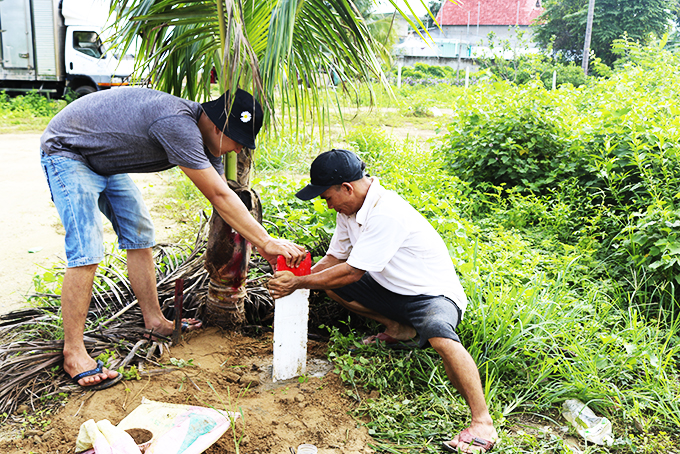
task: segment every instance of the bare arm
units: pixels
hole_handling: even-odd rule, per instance
[[[318,262],[310,269],[312,274],[320,272],[326,269],[341,263],[343,263],[346,261],[336,258],[335,256],[327,254]]]
[[[269,282],[269,290],[272,297],[276,299],[290,294],[295,290],[303,288],[312,289],[327,290],[341,287],[356,282],[364,275],[365,271],[353,267],[344,262],[339,260],[332,256],[326,255],[315,267],[313,274],[296,277],[289,271],[277,272]],[[317,269],[318,265],[322,263],[327,257],[333,258],[327,260],[326,264],[334,260],[339,262],[322,270]]]
[[[233,228],[254,245],[268,260],[275,259],[276,255],[284,255],[289,266],[297,266],[304,259],[305,253],[304,248],[286,240],[272,238],[260,224],[256,221],[236,194],[228,185],[225,179],[218,174],[213,167],[199,170],[180,167],[183,172],[187,175],[201,192],[211,203],[223,219]]]

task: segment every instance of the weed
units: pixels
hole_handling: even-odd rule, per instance
[[[222,413],[227,415],[230,421],[230,427],[232,432],[232,436],[236,454],[240,453],[240,446],[242,443],[245,436],[245,429],[246,425],[245,420],[245,416],[242,409],[238,404],[238,399],[248,391],[248,387],[242,389],[236,397],[236,401],[232,403],[230,388],[227,388],[227,403],[225,403],[222,397],[215,389],[211,382],[207,380],[207,383],[213,391],[220,401],[224,409]],[[228,409],[238,408],[238,414],[240,417],[242,424],[241,432],[237,434],[236,423],[235,425],[236,419],[233,412]]]
[[[51,420],[47,418],[51,414],[52,410],[48,408],[40,409],[35,412],[30,414],[26,412],[23,413],[23,420],[21,424],[24,428],[24,432],[27,429],[37,429],[43,431],[47,430],[48,426],[51,424]]]
[[[136,366],[132,365],[126,372],[123,367],[121,367],[116,371],[119,373],[123,375],[123,379],[126,380],[140,380],[142,379]]]
[[[178,359],[173,357],[174,358],[170,358],[170,363],[174,366],[180,368],[188,367],[192,367],[196,366],[193,363],[193,359],[186,360],[182,359]]]
[[[100,360],[106,365],[110,364],[116,357],[116,352],[114,351],[110,351],[109,349],[105,349],[105,352],[102,353],[95,358],[96,360]]]

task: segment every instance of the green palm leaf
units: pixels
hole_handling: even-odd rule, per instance
[[[115,3],[113,7],[119,19],[118,44],[126,52],[137,43],[136,62],[139,72],[146,70],[155,88],[189,99],[205,100],[210,98],[210,72],[215,67],[222,90],[239,87],[252,91],[265,107],[268,123],[273,116],[276,95],[290,109],[288,113],[299,119],[309,113],[316,114],[319,126],[326,123],[328,108],[321,93],[329,88],[328,78],[332,71],[342,79],[344,90],[352,90],[359,84],[377,80],[389,91],[380,63],[379,55],[383,45],[373,39],[362,16],[351,0],[210,0],[196,1],[174,0],[123,0]],[[412,26],[423,25],[417,18],[416,23],[409,19]]]

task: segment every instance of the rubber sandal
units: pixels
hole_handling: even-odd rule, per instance
[[[482,454],[490,452],[494,447],[496,442],[473,436],[469,431],[469,429],[465,429],[458,435],[459,442],[465,443],[469,445],[469,447],[477,447],[481,449],[470,451],[459,451],[459,447],[453,447],[447,441],[442,442],[442,447],[449,452],[455,452],[482,453]]]
[[[101,360],[97,360],[97,367],[91,370],[80,373],[75,376],[71,378],[75,384],[77,384],[84,390],[92,390],[94,391],[106,389],[116,384],[121,381],[123,377],[121,373],[120,373],[114,378],[105,379],[99,383],[92,385],[84,386],[79,384],[78,381],[83,378],[94,375],[102,373],[104,364]]]

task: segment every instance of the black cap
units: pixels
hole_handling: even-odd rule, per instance
[[[361,179],[366,175],[364,174],[365,164],[353,152],[342,149],[335,149],[322,153],[315,159],[311,165],[310,173],[311,183],[295,194],[300,200],[310,200],[320,195],[332,186]]]
[[[239,88],[234,96],[230,111],[228,104],[229,96],[229,91],[227,91],[217,99],[201,104],[205,113],[216,126],[226,135],[233,140],[247,148],[251,149],[255,149],[255,139],[262,126],[263,120],[263,112],[259,103],[255,100],[251,94]]]

